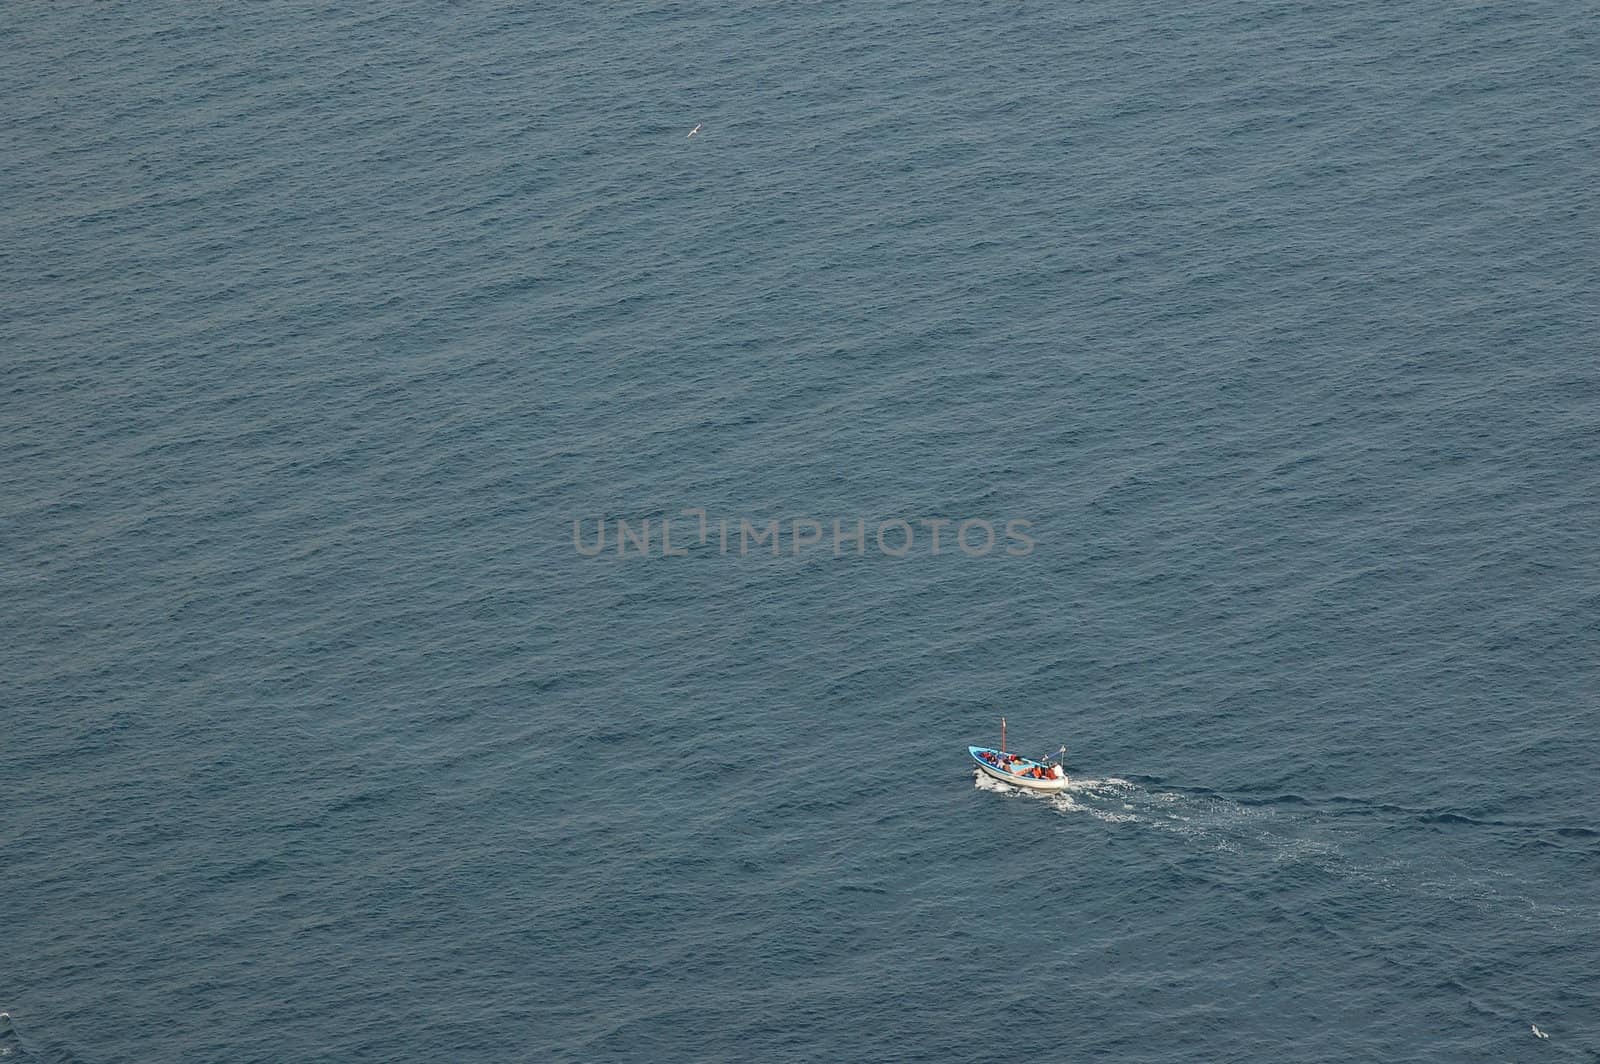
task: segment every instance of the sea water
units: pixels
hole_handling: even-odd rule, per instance
[[[987,2],[574,4],[7,4],[0,29],[0,1002],[11,1056],[82,1061],[978,1060],[1261,1061],[1585,1061],[1600,1051],[1599,413],[1593,13],[1566,3]],[[1037,797],[975,780],[966,745],[998,743],[1001,715],[1012,747],[1033,757],[1067,744],[1071,790]]]

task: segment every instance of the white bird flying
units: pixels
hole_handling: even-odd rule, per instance
[[[703,123],[697,123],[695,127],[689,132],[686,139],[691,138],[702,130]]]
[[[1538,1028],[1536,1024],[1532,1024],[1531,1029],[1532,1033],[1538,1038],[1543,1039],[1548,1039],[1549,1035]]]

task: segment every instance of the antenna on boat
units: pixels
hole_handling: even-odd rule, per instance
[[[1002,733],[1001,752],[1005,752],[1007,748],[1006,745],[1006,721],[1003,716],[1001,721]]]

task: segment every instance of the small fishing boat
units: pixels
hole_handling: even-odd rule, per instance
[[[969,753],[980,771],[993,778],[1014,786],[1041,791],[1062,791],[1070,784],[1064,768],[1065,749],[1064,745],[1057,753],[1038,759],[1027,758],[1005,750],[1005,721],[1002,717],[1002,740],[1000,748],[969,746]]]

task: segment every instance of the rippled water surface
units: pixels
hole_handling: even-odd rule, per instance
[[[557,3],[539,5],[9,4],[0,15],[0,1000],[0,1055],[58,1061],[993,1060],[996,1054],[1135,1062],[1600,1060],[1600,720],[1600,409],[1595,20],[1581,3],[983,3]],[[1000,714],[1024,753],[1069,746],[1070,790],[1044,798],[974,781],[965,745],[996,742]],[[1029,553],[932,551],[926,519],[1027,521]],[[777,520],[781,553],[720,548],[718,524]],[[654,528],[649,556],[582,553],[619,520]],[[903,559],[880,550],[875,531],[904,518],[917,538]],[[816,520],[823,542],[792,552],[792,520]],[[863,519],[863,550],[831,542]]]

